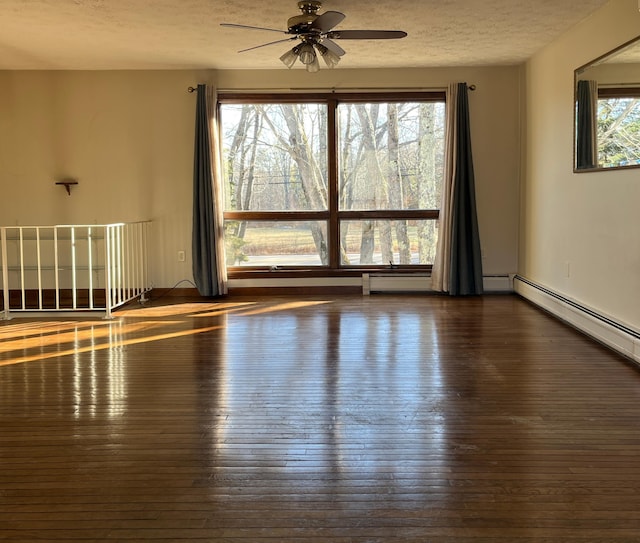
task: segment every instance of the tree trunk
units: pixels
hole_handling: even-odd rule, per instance
[[[241,208],[246,210],[251,209],[251,197],[253,189],[256,158],[256,152],[257,144],[262,125],[261,116],[255,115],[254,120],[253,137],[249,154],[249,163],[247,168],[246,183],[246,187],[243,198],[243,203]],[[239,222],[238,237],[244,239],[246,228],[246,221]]]
[[[399,142],[398,127],[398,106],[394,103],[388,103],[388,152],[389,172],[388,176],[389,194],[389,207],[392,209],[402,209],[404,206],[403,202],[404,198],[403,182],[400,170]],[[398,246],[399,258],[399,263],[403,265],[411,264],[411,249],[406,220],[396,220],[396,237]]]
[[[436,150],[434,130],[434,105],[430,103],[425,103],[420,105],[419,126],[419,180],[418,205],[420,209],[437,209],[441,203],[436,201]],[[418,226],[419,252],[419,264],[428,264],[433,262],[435,255],[436,239],[433,221],[421,221]]]
[[[310,209],[319,209],[323,210],[328,208],[328,196],[323,171],[320,167],[314,155],[313,149],[308,139],[300,114],[300,106],[292,105],[282,105],[282,111],[289,133],[289,138],[287,149],[297,166],[300,175],[303,191],[307,199]],[[317,223],[311,223],[311,229],[316,249],[323,265],[328,265],[329,261],[328,246],[324,231]]]
[[[250,106],[242,106],[240,117],[230,146],[227,153],[227,173],[230,177],[229,181],[230,193],[229,195],[231,204],[235,209],[238,199],[237,184],[233,178],[233,174],[238,170],[235,163],[239,150],[243,149],[246,141],[247,134],[247,130]],[[235,184],[236,190],[232,189]]]
[[[378,209],[381,202],[386,203],[388,199],[388,190],[385,178],[379,161],[376,134],[376,126],[379,109],[379,104],[372,104],[368,107],[364,104],[355,104],[355,110],[358,115],[362,132],[362,138],[364,149],[364,164],[368,179],[373,188],[373,200],[371,208]],[[375,234],[375,221],[362,221],[362,237],[360,247],[360,264],[372,264],[374,260]],[[390,240],[388,236],[380,241],[383,255],[391,252]]]

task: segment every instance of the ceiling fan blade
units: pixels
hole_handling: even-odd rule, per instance
[[[339,30],[326,33],[327,38],[334,39],[395,39],[407,37],[407,33],[403,31],[385,30]]]
[[[294,40],[298,37],[294,36],[292,37],[283,39],[270,42],[259,45],[244,49],[238,51],[238,53],[240,53],[272,45],[289,41]]]
[[[244,25],[240,24],[228,23],[221,23],[220,26],[234,28],[246,29],[255,30],[259,30],[277,32],[282,34],[286,34],[286,31],[269,28],[260,27]]]
[[[329,31],[345,19],[345,14],[335,11],[327,11],[317,17],[310,26],[310,29],[319,31],[323,33]]]
[[[336,43],[329,39],[325,39],[320,43],[335,54],[339,56],[342,56],[347,53]]]

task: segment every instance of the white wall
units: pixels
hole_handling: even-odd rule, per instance
[[[613,0],[532,58],[526,65],[526,89],[525,158],[522,193],[519,273],[528,279],[638,330],[640,323],[640,169],[573,174],[573,100],[574,70],[610,50],[640,34],[640,17],[637,0]]]
[[[156,287],[170,287],[183,279],[191,279],[190,243],[191,227],[191,195],[195,98],[186,88],[201,82],[215,82],[220,89],[232,90],[313,88],[320,89],[419,87],[427,89],[446,87],[450,82],[466,81],[477,86],[470,99],[478,210],[485,274],[510,274],[517,270],[519,170],[520,67],[492,67],[462,69],[402,70],[323,70],[316,75],[297,70],[197,72],[191,71],[65,71],[0,72],[0,224],[23,224],[101,223],[153,219],[155,239],[151,259],[153,280]],[[67,176],[79,179],[70,196],[54,182]],[[187,262],[177,263],[177,251],[186,250]]]
[[[0,71],[0,185],[2,192],[0,203],[0,223],[5,225],[96,224],[153,219],[152,278],[156,286],[171,286],[179,279],[192,277],[190,263],[177,263],[177,250],[190,250],[191,184],[193,153],[195,95],[186,91],[204,75],[189,71],[106,72]],[[70,197],[55,181],[65,177],[77,178],[79,184],[72,188]]]

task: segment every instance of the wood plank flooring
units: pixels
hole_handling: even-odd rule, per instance
[[[627,543],[640,541],[640,372],[637,367],[513,295],[451,300],[447,297],[378,295],[295,298],[234,298],[216,303],[190,303],[123,309],[112,319],[0,320],[0,540],[69,542],[376,543],[386,542],[501,543]]]

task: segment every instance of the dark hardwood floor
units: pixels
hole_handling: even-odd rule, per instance
[[[193,542],[256,543],[498,542],[627,543],[640,541],[640,372],[637,367],[513,295],[451,300],[447,297],[378,295],[299,298],[230,299],[219,303],[190,303],[118,310],[115,319],[0,320],[0,540],[28,542]]]

